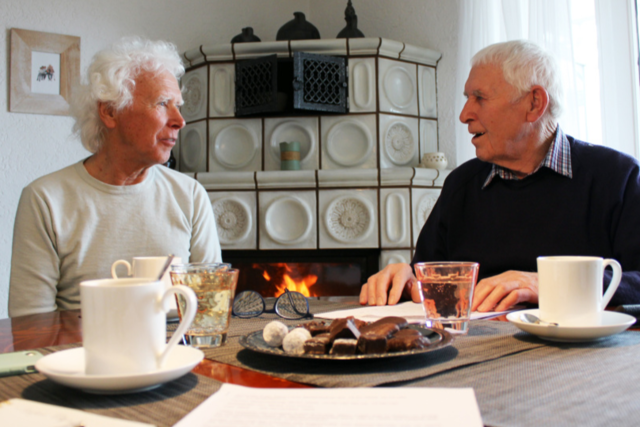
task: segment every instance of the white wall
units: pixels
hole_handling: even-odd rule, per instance
[[[72,35],[81,37],[81,70],[85,71],[94,53],[122,36],[137,35],[153,39],[165,39],[175,42],[181,52],[200,45],[227,43],[246,26],[253,26],[255,34],[265,41],[274,40],[278,28],[292,18],[294,10],[305,12],[308,20],[317,26],[323,38],[333,38],[346,25],[343,18],[346,0],[120,0],[105,2],[69,0],[0,0],[0,19],[5,32],[0,33],[0,58],[4,58],[0,71],[0,105],[0,218],[0,318],[7,318],[7,306],[13,224],[17,205],[22,188],[36,178],[77,161],[88,155],[77,140],[70,136],[72,121],[69,117],[8,113],[8,93],[10,29],[17,28]],[[440,149],[455,160],[453,121],[458,118],[453,109],[453,84],[459,0],[354,0],[360,28],[367,36],[388,38],[430,48],[444,53],[439,65],[438,86]]]

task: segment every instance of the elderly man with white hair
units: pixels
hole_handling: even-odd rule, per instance
[[[489,46],[475,55],[464,91],[467,100],[459,119],[467,125],[478,157],[453,170],[445,182],[439,199],[418,238],[413,263],[429,261],[475,261],[480,263],[479,281],[474,294],[472,309],[482,311],[501,311],[519,303],[538,303],[537,257],[549,255],[589,255],[617,259],[623,267],[623,278],[610,304],[640,304],[640,178],[638,162],[634,158],[610,149],[585,143],[563,133],[557,121],[561,111],[559,74],[554,59],[535,44],[525,41],[513,41]],[[418,302],[421,296],[410,264],[392,264],[370,278],[362,288],[359,302],[372,305],[394,304],[404,295]]]
[[[184,68],[175,46],[169,43],[127,38],[96,54],[88,70],[87,83],[80,88],[79,95],[72,103],[72,112],[76,120],[74,128],[85,148],[93,154],[80,162],[38,179],[24,189],[18,207],[14,230],[8,313],[12,316],[80,308],[79,283],[85,280],[110,277],[110,267],[114,261],[139,256],[165,256],[171,253],[189,262],[220,262],[221,254],[212,208],[204,188],[192,178],[164,167],[177,140],[179,131],[185,124],[179,110],[183,100],[177,79],[183,75]]]

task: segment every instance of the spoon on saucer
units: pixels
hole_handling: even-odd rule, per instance
[[[530,313],[522,313],[520,317],[524,321],[528,323],[536,324],[544,326],[552,326],[557,327],[558,323],[551,322],[547,322],[542,320],[536,316]]]

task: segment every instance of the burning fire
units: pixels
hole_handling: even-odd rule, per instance
[[[303,277],[295,277],[299,275],[299,271],[292,269],[287,263],[274,264],[278,269],[283,269],[282,279],[282,283],[275,283],[276,288],[275,297],[282,295],[286,290],[299,292],[308,297],[311,296],[310,289],[318,280],[318,275],[308,274]],[[272,280],[271,276],[265,271],[263,271],[263,277],[268,281]]]

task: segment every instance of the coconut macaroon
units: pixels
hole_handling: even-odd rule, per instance
[[[267,345],[271,347],[279,347],[283,344],[283,340],[289,331],[288,327],[283,323],[279,321],[275,320],[266,325],[263,330],[263,338]]]
[[[286,353],[299,354],[304,354],[304,342],[311,338],[311,334],[307,329],[301,328],[295,328],[286,335],[282,343],[283,349]]]

